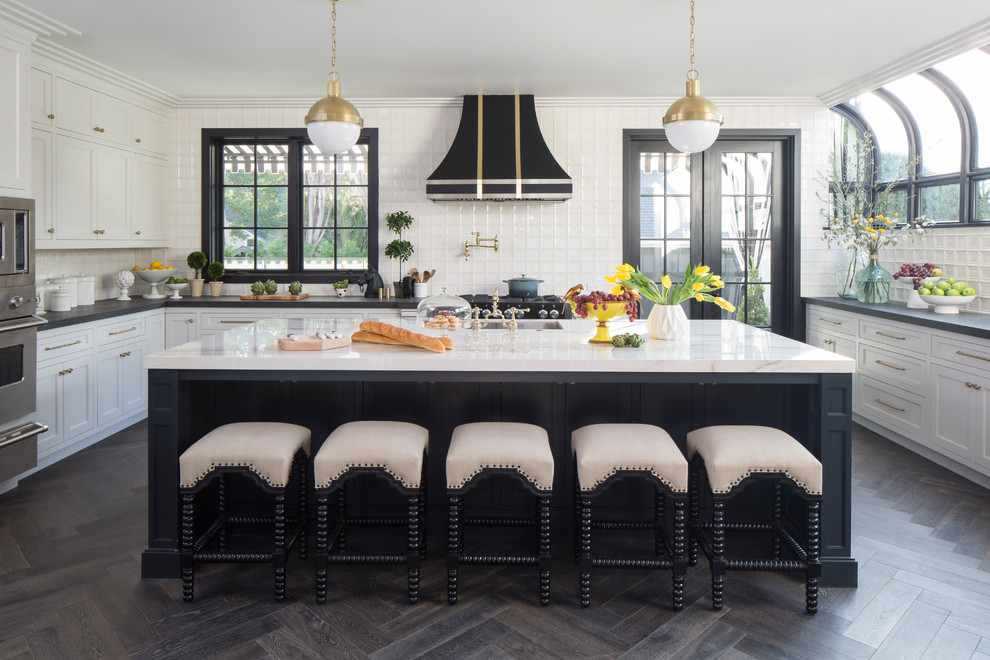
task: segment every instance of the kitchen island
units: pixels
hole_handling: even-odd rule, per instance
[[[212,428],[233,421],[280,420],[310,427],[314,453],[328,433],[341,423],[358,419],[388,419],[418,423],[430,429],[431,441],[428,469],[430,517],[439,517],[446,506],[444,460],[452,428],[468,421],[515,421],[539,424],[548,430],[556,465],[553,500],[555,534],[566,531],[571,494],[569,439],[572,430],[589,423],[632,422],[656,424],[666,429],[683,449],[686,432],[710,424],[765,424],[788,431],[820,458],[824,467],[822,514],[822,586],[856,586],[857,565],[850,553],[851,377],[855,364],[853,360],[732,321],[691,321],[690,338],[672,342],[652,340],[640,349],[588,344],[593,325],[580,321],[564,322],[564,329],[507,331],[498,329],[452,332],[456,350],[438,354],[411,348],[361,344],[323,352],[279,351],[277,337],[310,331],[332,322],[274,319],[239,327],[207,341],[189,343],[149,356],[149,545],[142,557],[143,577],[178,577],[178,454]],[[495,513],[513,497],[493,487],[487,504]],[[614,323],[612,332],[646,331],[641,324]],[[626,493],[618,506],[636,506],[636,493]],[[357,329],[338,319],[341,332]]]

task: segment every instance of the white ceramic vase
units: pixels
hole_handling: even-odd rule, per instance
[[[675,340],[687,337],[689,332],[689,323],[682,305],[665,305],[655,304],[649,314],[646,321],[646,326],[652,339]]]

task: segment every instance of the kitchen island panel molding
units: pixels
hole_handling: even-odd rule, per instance
[[[668,428],[683,446],[686,431],[710,423],[773,424],[799,438],[824,461],[829,489],[825,495],[823,533],[826,584],[855,586],[856,564],[850,553],[850,402],[853,361],[730,321],[693,321],[691,342],[649,342],[654,351],[604,348],[588,345],[586,326],[578,324],[574,331],[519,331],[515,354],[500,344],[508,340],[507,333],[481,332],[492,343],[471,348],[468,333],[457,334],[458,349],[422,362],[413,350],[361,345],[305,357],[309,359],[269,369],[276,338],[289,330],[292,321],[274,319],[231,330],[213,340],[167,350],[148,358],[150,398],[149,489],[149,544],[141,567],[144,577],[178,576],[177,455],[217,424],[275,418],[311,427],[316,445],[338,424],[357,419],[391,419],[422,424],[431,430],[430,482],[443,484],[443,461],[450,434],[455,425],[471,421],[517,421],[539,424],[549,431],[557,469],[552,506],[563,530],[570,516],[569,434],[575,427],[594,422],[652,422]],[[513,494],[497,485],[479,494],[493,512],[510,509]],[[611,494],[615,508],[638,502],[647,505],[638,491],[620,489]],[[431,517],[443,516],[445,502],[442,491],[429,493]],[[684,351],[681,359],[663,359]]]

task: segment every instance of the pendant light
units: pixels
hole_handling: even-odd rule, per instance
[[[353,105],[341,97],[340,90],[339,75],[335,69],[336,59],[336,0],[331,0],[331,37],[332,41],[331,56],[331,70],[328,76],[327,89],[327,96],[314,103],[304,118],[309,138],[324,154],[337,154],[345,152],[357,142],[364,121]]]
[[[695,68],[695,43],[694,31],[695,19],[694,15],[695,1],[691,0],[690,5],[690,68],[687,74],[686,95],[673,103],[669,108],[663,118],[663,126],[667,139],[674,148],[683,153],[694,153],[703,151],[710,147],[717,138],[723,118],[711,101],[700,95],[699,73]]]

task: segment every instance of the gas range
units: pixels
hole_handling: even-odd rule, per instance
[[[571,318],[571,312],[570,305],[559,296],[553,295],[545,295],[532,298],[505,297],[499,296],[498,303],[500,310],[504,311],[511,307],[530,310],[519,314],[516,318],[539,318],[544,319]],[[459,296],[470,303],[472,307],[476,306],[482,308],[482,316],[486,317],[490,314],[493,300],[492,296],[487,294],[467,294]]]

